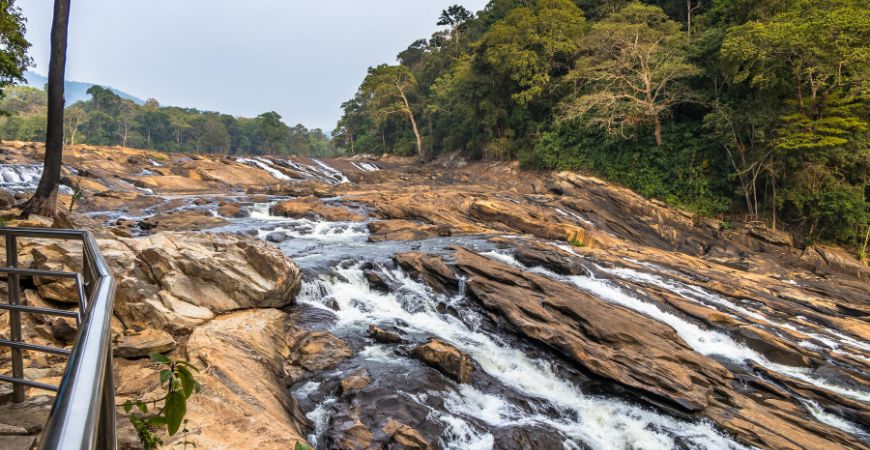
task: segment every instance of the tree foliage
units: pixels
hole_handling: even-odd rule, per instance
[[[291,128],[283,122],[281,116],[275,112],[266,112],[255,118],[236,117],[220,113],[160,105],[156,99],[149,99],[142,106],[122,98],[109,89],[99,86],[94,86],[87,90],[92,99],[68,106],[65,111],[64,128],[64,140],[66,144],[114,145],[176,152],[238,154],[302,155],[320,157],[333,156],[337,153],[330,139],[322,130],[306,128],[300,124]],[[0,118],[0,139],[42,141],[45,133],[46,94],[44,90],[23,86],[13,86],[7,90],[8,95],[0,100],[0,111],[8,111],[10,115]]]
[[[415,138],[408,115],[414,116],[427,151],[431,156],[458,151],[472,158],[519,159],[524,164],[537,167],[588,170],[643,192],[705,214],[726,214],[788,227],[808,241],[824,240],[862,246],[870,223],[870,157],[868,153],[870,5],[858,0],[813,1],[809,0],[492,0],[473,17],[458,7],[447,8],[435,22],[447,28],[413,43],[397,57],[416,82],[409,97],[410,112],[384,114],[402,109],[395,96],[371,96],[369,75],[356,96],[344,104],[334,145],[351,152],[413,154]]]

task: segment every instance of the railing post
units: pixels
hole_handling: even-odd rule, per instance
[[[8,300],[10,305],[20,305],[20,280],[19,275],[10,273],[7,276]],[[6,236],[6,259],[7,267],[13,268],[17,268],[18,262],[18,256],[17,241],[15,236],[11,234]],[[17,343],[22,342],[20,312],[11,310],[9,312],[10,334],[10,340]],[[12,375],[16,378],[23,379],[23,361],[22,350],[19,348],[11,348],[12,364]],[[18,384],[13,384],[13,402],[20,403],[25,400],[25,386]]]
[[[107,356],[106,363],[107,365],[103,387],[99,425],[97,448],[101,450],[117,450],[116,425],[116,413],[112,354],[111,349]]]

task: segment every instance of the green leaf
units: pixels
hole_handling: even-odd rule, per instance
[[[126,414],[129,414],[133,407],[133,402],[130,400],[126,400],[123,406],[123,407]]]
[[[147,413],[148,409],[147,404],[141,401],[136,400],[136,405],[142,414]]]
[[[182,388],[185,398],[189,398],[195,389],[195,381],[192,375],[186,367],[182,366],[178,366],[176,370],[177,370],[179,378],[181,382]]]
[[[160,371],[160,383],[161,385],[167,383],[169,380],[172,373],[171,370],[165,369]]]
[[[176,364],[181,366],[185,366],[189,368],[196,372],[199,372],[199,369],[190,363],[189,362],[180,360],[181,361],[176,361]]]
[[[167,357],[161,354],[157,353],[149,353],[149,357],[152,361],[165,364],[170,364],[171,360]]]
[[[167,397],[163,414],[166,419],[167,428],[170,436],[174,435],[180,428],[186,413],[186,399],[182,392],[178,391],[172,391]]]

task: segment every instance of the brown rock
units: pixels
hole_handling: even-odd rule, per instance
[[[138,358],[147,356],[150,353],[165,353],[171,351],[175,348],[176,342],[174,338],[168,333],[162,330],[146,329],[133,334],[125,335],[119,337],[115,344],[113,352],[115,356],[126,358]]]
[[[352,221],[356,222],[366,220],[364,217],[345,208],[325,205],[318,197],[310,196],[283,201],[272,206],[270,210],[272,214],[281,216],[297,218],[321,219],[329,221]]]
[[[224,217],[235,218],[245,217],[246,216],[245,212],[238,203],[226,202],[222,202],[218,208],[218,214]]]
[[[363,368],[356,371],[341,380],[340,387],[342,394],[347,394],[353,391],[361,389],[370,384],[371,380],[367,370]]]
[[[439,339],[433,339],[427,343],[419,346],[412,351],[413,355],[429,365],[435,368],[460,383],[465,383],[469,378],[473,369],[473,364],[471,358],[465,353],[453,346]]]
[[[402,446],[407,449],[420,450],[426,450],[432,447],[429,441],[417,430],[407,425],[390,418],[383,428],[384,432],[391,437],[392,441]]]
[[[320,331],[310,331],[302,334],[294,344],[292,350],[292,359],[294,363],[310,371],[324,370],[334,367],[343,360],[351,356],[352,352],[342,340],[328,332]]]
[[[375,325],[371,324],[368,329],[370,335],[375,341],[386,344],[392,344],[403,343],[404,339],[397,334],[386,330]]]
[[[449,225],[424,225],[406,220],[383,220],[379,221],[374,221],[368,224],[368,228],[370,232],[369,242],[396,241],[404,241],[419,240],[442,236],[450,236],[452,231]]]

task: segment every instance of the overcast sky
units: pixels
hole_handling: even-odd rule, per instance
[[[369,66],[395,62],[395,55],[416,39],[428,37],[439,28],[435,24],[443,8],[458,3],[473,11],[481,9],[488,0],[72,0],[67,72],[67,79],[111,86],[141,98],[157,98],[161,104],[192,107],[243,116],[253,116],[272,110],[279,112],[290,126],[299,123],[331,131],[340,115],[340,104],[352,96]],[[33,44],[31,51],[38,73],[47,74],[52,0],[18,0],[19,5],[28,19],[27,39]]]

